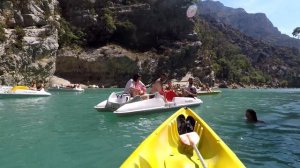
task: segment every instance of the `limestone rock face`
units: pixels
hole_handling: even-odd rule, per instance
[[[0,84],[8,84],[12,85],[17,84],[28,84],[32,80],[37,80],[48,81],[48,78],[54,74],[55,68],[56,54],[59,46],[58,43],[58,28],[53,25],[59,25],[58,20],[54,20],[58,2],[55,0],[45,0],[37,1],[33,0],[19,1],[7,1],[0,3],[1,10],[0,11],[0,22],[3,27],[6,39],[0,43]]]
[[[130,79],[132,74],[139,71],[137,63],[143,56],[129,51],[119,46],[115,45],[109,45],[95,49],[81,50],[83,49],[74,50],[76,49],[65,48],[59,51],[57,56],[56,67],[56,71],[55,75],[72,81],[72,83],[91,84],[110,86],[115,85],[123,86],[128,79]]]
[[[165,42],[166,46],[162,46],[161,53],[163,57],[154,50],[145,52],[139,52],[137,53],[121,47],[117,45],[109,45],[94,49],[90,49],[86,50],[65,48],[59,51],[57,55],[56,68],[55,75],[71,81],[74,83],[103,85],[106,87],[113,86],[124,87],[126,83],[132,76],[134,74],[138,72],[142,74],[142,80],[145,84],[149,84],[158,78],[160,72],[164,72],[169,74],[170,79],[184,76],[189,71],[184,67],[197,58],[198,54],[197,53],[202,42],[198,41],[189,43],[175,42]]]
[[[59,86],[63,85],[64,86],[71,84],[71,82],[62,78],[60,78],[56,76],[52,76],[49,80],[49,85],[50,87]]]
[[[32,80],[43,80],[47,83],[51,76],[55,75],[68,80],[72,83],[91,84],[123,87],[127,81],[133,74],[138,72],[142,74],[142,79],[145,84],[149,84],[157,78],[160,72],[165,72],[169,74],[169,78],[175,78],[179,80],[189,72],[206,83],[211,83],[216,79],[226,80],[263,81],[264,77],[285,80],[280,82],[284,84],[291,81],[296,81],[294,86],[299,86],[299,72],[298,67],[299,62],[296,58],[299,54],[298,50],[275,46],[244,35],[250,29],[260,30],[257,35],[262,38],[262,34],[269,37],[273,34],[281,35],[264,14],[249,15],[242,9],[225,8],[222,4],[214,1],[200,1],[205,2],[218,3],[209,7],[209,12],[200,6],[198,11],[203,12],[199,18],[186,18],[186,9],[192,0],[179,1],[169,0],[160,1],[156,0],[143,0],[127,1],[111,0],[52,0],[0,0],[0,84],[27,84]],[[237,20],[242,20],[237,24],[232,23]],[[254,73],[252,68],[262,73]],[[226,23],[230,23],[238,27],[230,26]],[[238,61],[245,61],[241,66]],[[205,17],[208,14],[216,17]],[[284,42],[285,38],[277,38]],[[250,78],[252,74],[256,78]],[[235,60],[236,64],[231,63]],[[236,29],[240,29],[243,33]]]

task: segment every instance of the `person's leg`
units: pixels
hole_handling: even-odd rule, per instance
[[[135,89],[131,88],[130,91],[130,95],[133,97],[137,96],[138,95],[139,95],[138,91]]]
[[[144,100],[149,99],[149,98],[148,94],[144,94],[140,96],[142,97],[141,98]]]

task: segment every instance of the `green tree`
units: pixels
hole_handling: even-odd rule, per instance
[[[296,27],[298,28],[295,28],[292,34],[293,36],[298,37],[299,40],[300,36],[300,27]]]
[[[84,34],[81,32],[75,33],[71,28],[71,27],[70,23],[65,20],[66,19],[62,19],[60,20],[61,28],[59,30],[59,44],[61,47],[66,46],[71,46],[73,44],[79,43],[79,41],[83,38]]]
[[[100,17],[100,21],[101,19],[103,26],[104,24],[105,30],[106,32],[112,34],[116,29],[115,20],[113,14],[113,12],[108,9],[104,9],[103,16]]]

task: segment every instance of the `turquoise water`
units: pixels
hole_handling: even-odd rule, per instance
[[[16,99],[0,99],[0,166],[4,168],[51,168],[55,167],[64,168],[81,168],[118,167],[138,145],[147,136],[162,122],[171,115],[173,111],[141,115],[143,114],[120,117],[108,112],[98,112],[92,107],[108,97],[109,93],[118,89],[89,89],[82,93],[53,92],[51,97]],[[247,167],[270,167],[274,168],[299,167],[300,159],[300,89],[270,89],[264,90],[238,89],[236,90],[225,90],[219,95],[199,97],[205,102],[202,106],[193,108],[215,131],[238,156]],[[265,121],[266,124],[249,124],[244,121],[244,111],[248,108],[252,108],[257,111],[259,119]]]

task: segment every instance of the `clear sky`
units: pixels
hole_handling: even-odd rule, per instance
[[[246,12],[251,13],[265,13],[274,26],[278,28],[281,33],[291,36],[293,31],[296,27],[300,27],[300,0],[218,0],[226,6],[234,8],[242,8],[246,10]]]

